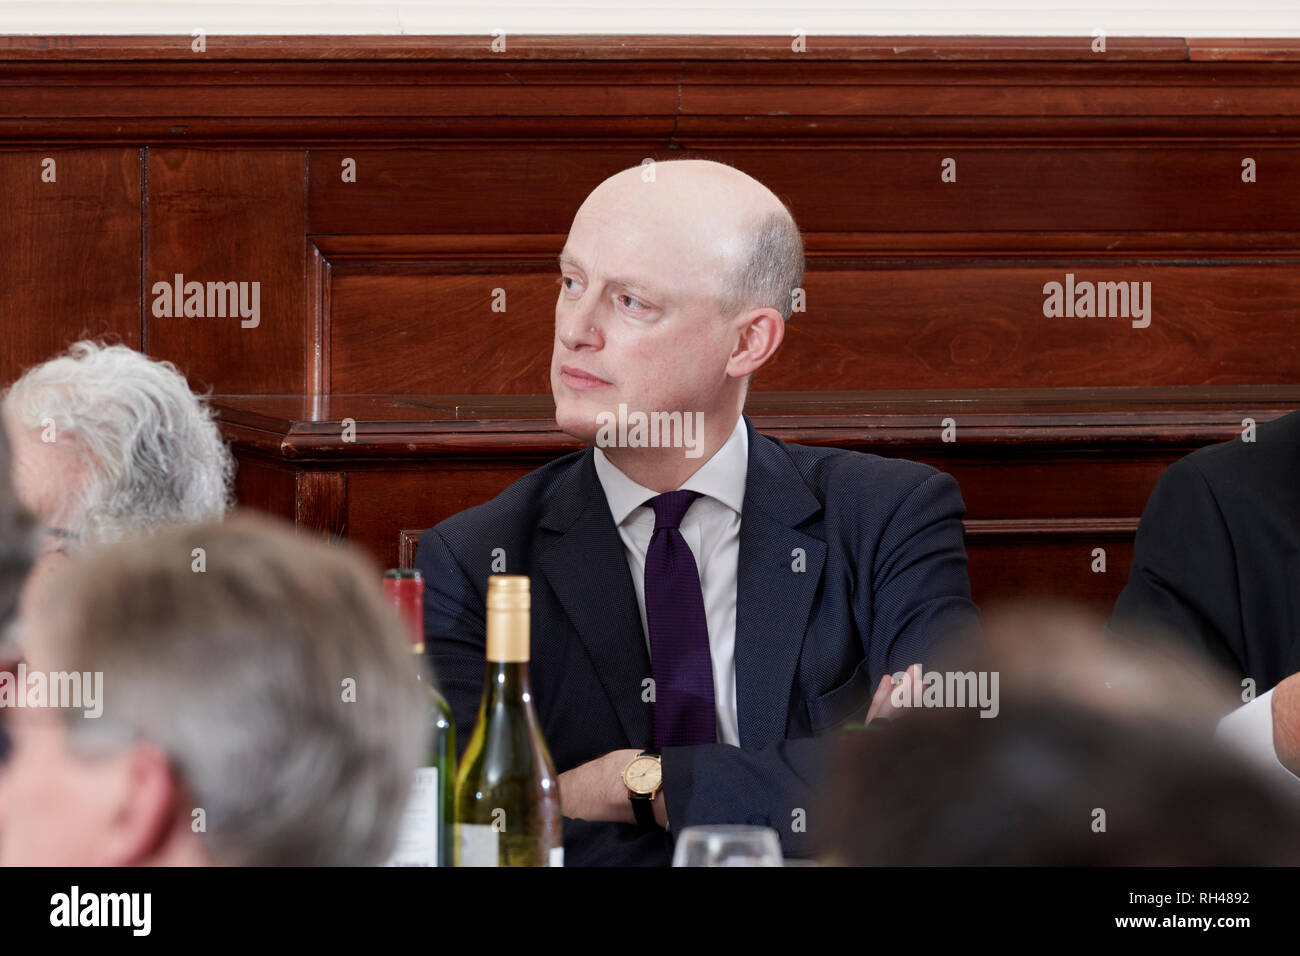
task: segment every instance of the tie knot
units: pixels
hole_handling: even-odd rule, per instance
[[[679,490],[658,495],[645,503],[654,509],[656,517],[655,531],[672,528],[678,528],[686,512],[695,499],[701,497],[701,493],[689,490]]]

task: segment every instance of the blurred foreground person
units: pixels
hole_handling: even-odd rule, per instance
[[[79,341],[60,356],[29,369],[3,393],[3,421],[12,447],[14,483],[20,499],[46,527],[47,538],[22,600],[28,606],[46,586],[68,552],[79,546],[111,542],[176,523],[193,523],[220,519],[228,506],[234,465],[205,400],[191,392],[186,380],[171,363],[157,361],[124,346]]]
[[[407,634],[381,593],[377,569],[355,549],[302,537],[264,520],[240,517],[226,524],[184,527],[98,550],[72,562],[60,576],[62,597],[23,622],[27,667],[49,676],[81,674],[83,690],[103,674],[94,705],[15,708],[9,715],[14,747],[0,789],[0,863],[8,865],[222,864],[235,865],[363,865],[381,863],[391,850],[423,745],[428,702],[412,670]]]
[[[836,762],[837,774],[823,810],[822,859],[837,865],[1060,866],[1095,865],[1153,866],[1172,865],[1240,866],[1300,864],[1300,820],[1295,803],[1260,777],[1247,759],[1213,741],[1161,723],[1150,723],[1046,699],[1005,710],[996,719],[983,720],[968,711],[932,710],[889,725],[887,730],[845,732]]]
[[[999,672],[1002,701],[1012,704],[1018,701],[1045,699],[1067,702],[1122,718],[1144,721],[1164,721],[1204,737],[1213,735],[1220,715],[1236,700],[1213,665],[1181,643],[1157,632],[1132,641],[1108,631],[1101,616],[1063,600],[1020,600],[986,609],[989,653]]]
[[[1300,792],[1280,786],[1244,754],[1216,739],[1215,728],[1229,695],[1189,650],[1153,637],[1134,645],[1105,632],[1100,619],[1057,604],[1022,604],[985,613],[985,635],[998,675],[996,705],[989,720],[966,708],[921,707],[905,721],[843,735],[825,791],[818,842],[826,862],[857,865],[1249,865],[1300,863]]]

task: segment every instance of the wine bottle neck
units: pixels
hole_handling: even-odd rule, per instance
[[[490,661],[528,663],[530,648],[530,630],[529,613],[527,609],[508,607],[494,607],[489,603],[486,625],[486,658]]]
[[[518,700],[526,697],[531,702],[531,687],[528,661],[498,661],[488,660],[486,671],[486,691],[485,698],[493,700]]]

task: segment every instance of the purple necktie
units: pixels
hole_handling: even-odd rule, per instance
[[[646,556],[645,599],[654,683],[653,736],[655,748],[716,742],[716,717],[712,667],[706,616],[698,571],[692,552],[679,531],[680,522],[693,501],[701,495],[697,492],[682,490],[661,494],[645,503],[655,509],[656,523]]]

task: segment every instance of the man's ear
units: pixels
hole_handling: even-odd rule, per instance
[[[106,846],[107,852],[117,865],[141,865],[159,857],[165,849],[174,828],[178,805],[184,792],[177,780],[167,757],[157,746],[139,743],[112,757],[115,794]]]
[[[739,338],[728,363],[727,374],[737,378],[751,375],[766,363],[781,345],[784,337],[785,321],[777,310],[769,307],[752,309],[739,320]]]

